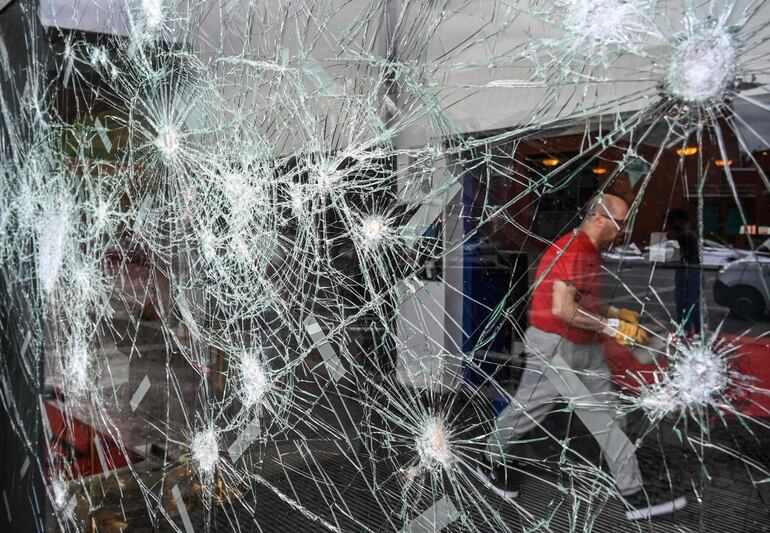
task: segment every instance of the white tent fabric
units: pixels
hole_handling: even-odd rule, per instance
[[[564,38],[565,31],[537,14],[536,3],[518,3],[514,12],[498,18],[509,22],[504,26],[490,25],[489,2],[479,0],[471,2],[449,2],[457,9],[444,21],[427,51],[397,50],[399,61],[418,60],[435,68],[425,82],[432,91],[451,129],[458,134],[526,126],[537,109],[538,124],[547,125],[550,121],[612,113],[631,112],[646,106],[656,95],[665,73],[654,62],[672,52],[660,44],[643,55],[621,55],[592,79],[577,82],[571,77],[549,80],[537,79],[535,63],[520,60],[523,45],[532,41],[553,42]],[[148,1],[166,10],[175,3],[184,11],[195,10],[196,29],[184,31],[203,60],[238,54],[245,43],[241,40],[246,23],[241,15],[254,6],[251,2],[230,2],[227,9],[207,9],[207,1],[189,8],[187,3],[152,0],[40,0],[39,12],[42,25],[127,36],[131,34],[137,11]],[[320,40],[305,57],[304,66],[322,76],[327,68],[348,68],[318,58],[335,58],[334,38]],[[322,31],[330,36],[341,35],[349,22],[371,3],[362,0],[338,1],[340,10]],[[659,13],[657,22],[671,34],[681,30],[682,10],[679,2],[667,1]],[[434,135],[428,124],[417,122],[398,137],[401,146],[419,146]],[[393,25],[405,4],[403,0],[381,2]],[[764,5],[745,27],[750,28],[770,16],[770,5]],[[740,113],[748,123],[761,114],[756,105],[747,105]],[[391,26],[373,36],[384,55]],[[770,52],[770,43],[766,40],[747,53],[753,58]],[[285,54],[294,56],[301,46],[288,35]],[[263,8],[279,14],[282,2],[265,3]],[[516,51],[517,61],[507,66],[505,50]],[[454,52],[450,64],[442,60],[450,50]],[[333,80],[340,78],[339,71],[326,78]],[[362,70],[344,76],[361,76]],[[736,2],[736,11],[747,1]]]

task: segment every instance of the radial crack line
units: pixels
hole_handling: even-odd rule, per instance
[[[102,471],[105,475],[109,470],[108,465],[103,447],[101,443],[101,438],[97,433],[94,437],[94,443],[97,453],[100,464],[102,468]]]
[[[178,485],[174,485],[172,489],[172,494],[174,498],[175,502],[180,514],[186,533],[195,533],[195,531],[192,524],[179,488],[178,489]]]
[[[94,127],[104,147],[109,154],[112,150],[112,142],[107,134],[108,128],[103,125],[98,116],[94,122]]]
[[[39,402],[44,431],[46,435],[48,441],[50,442],[52,438],[52,433],[51,424],[45,406],[45,402],[41,396]]]
[[[325,363],[331,379],[336,382],[344,376],[346,371],[341,361],[332,347],[322,329],[315,316],[311,315],[303,322],[305,329],[310,336],[316,348],[321,355]]]
[[[192,338],[196,340],[201,339],[201,333],[184,295],[180,293],[176,299],[177,306],[182,319],[183,323],[187,328]]]
[[[260,433],[259,420],[256,416],[252,421],[247,424],[242,432],[237,436],[235,440],[228,449],[228,453],[233,463],[235,463],[255,440],[259,437]]]
[[[24,341],[20,350],[20,357],[24,357],[31,341],[32,339],[32,333],[29,329],[25,336]]]
[[[132,397],[130,401],[130,405],[132,412],[135,412],[138,406],[150,388],[150,383],[149,378],[146,374],[144,378]]]
[[[77,497],[74,493],[69,499],[63,511],[64,515],[68,517],[72,516],[72,514],[76,506],[77,502]]]
[[[28,469],[30,465],[30,461],[29,457],[25,457],[25,459],[21,467],[20,472],[20,478],[24,478]]]
[[[400,531],[403,533],[430,533],[439,531],[446,527],[460,517],[460,513],[456,508],[451,500],[448,496],[445,496],[437,501],[428,509],[421,514]]]
[[[282,501],[286,503],[306,517],[320,524],[329,530],[341,533],[341,530],[336,526],[311,511],[292,498],[285,494],[260,475],[255,475],[255,480],[267,488],[277,496]]]
[[[11,522],[12,524],[12,516],[10,506],[8,501],[7,494],[5,490],[3,490],[3,499],[8,518],[9,525]]]

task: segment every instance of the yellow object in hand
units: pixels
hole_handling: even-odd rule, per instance
[[[637,325],[639,324],[639,313],[630,309],[610,307],[607,314],[610,317],[619,319]]]
[[[648,335],[646,331],[637,324],[617,318],[611,318],[607,320],[604,330],[607,335],[611,336],[619,343],[625,345],[643,344],[648,340]]]

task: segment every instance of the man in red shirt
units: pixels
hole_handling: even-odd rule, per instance
[[[623,344],[645,343],[648,334],[639,325],[639,313],[609,306],[601,300],[601,251],[608,250],[625,229],[628,206],[624,199],[606,193],[596,197],[590,203],[587,216],[580,228],[563,236],[551,245],[541,259],[538,267],[525,342],[529,357],[513,402],[496,418],[496,426],[486,443],[491,466],[480,470],[492,489],[505,499],[518,497],[517,468],[508,447],[542,422],[557,402],[567,400],[599,443],[619,491],[629,507],[626,516],[630,519],[640,519],[671,512],[685,506],[686,498],[665,494],[657,495],[642,489],[642,481],[635,455],[635,448],[623,431],[623,420],[618,418],[610,372],[598,337],[603,333]]]

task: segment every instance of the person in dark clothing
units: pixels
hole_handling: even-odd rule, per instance
[[[700,298],[701,293],[700,272],[700,256],[697,234],[689,228],[690,218],[687,212],[682,209],[673,209],[668,213],[666,220],[668,229],[672,238],[678,242],[680,249],[680,264],[676,267],[675,278],[675,291],[676,320],[681,324],[685,333],[690,335],[699,334],[701,329]]]

